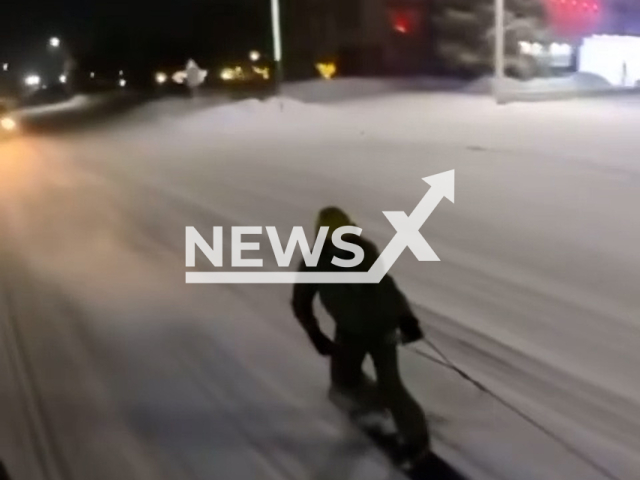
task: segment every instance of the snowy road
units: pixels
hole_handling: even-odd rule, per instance
[[[327,364],[315,355],[289,311],[290,287],[277,285],[193,286],[184,285],[184,227],[190,225],[205,233],[215,225],[274,225],[283,231],[297,224],[311,228],[315,211],[328,203],[343,206],[381,247],[395,234],[381,212],[387,210],[411,211],[428,187],[420,178],[456,168],[456,204],[443,201],[421,231],[443,261],[419,264],[407,249],[391,271],[409,295],[431,336],[457,363],[620,479],[640,480],[640,230],[636,208],[640,199],[638,100],[590,101],[496,107],[484,98],[409,94],[330,105],[306,105],[293,101],[248,102],[165,116],[151,104],[118,125],[56,137],[21,138],[0,145],[0,281],[2,286],[0,454],[17,480],[26,479],[398,479],[383,459],[356,436],[326,400]],[[401,365],[409,386],[434,419],[438,450],[472,478],[497,480],[604,479],[595,469],[445,369],[406,350]]]

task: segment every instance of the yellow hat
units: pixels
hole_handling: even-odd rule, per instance
[[[354,224],[348,215],[338,207],[330,206],[322,209],[318,214],[315,227],[315,233],[318,234],[321,227],[328,227],[329,229],[327,236],[329,239],[333,232],[339,228],[346,226],[352,226]]]

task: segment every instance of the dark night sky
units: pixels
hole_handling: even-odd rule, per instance
[[[251,48],[269,49],[269,0],[57,0],[3,0],[2,5],[2,29],[0,35],[0,55],[13,63],[25,66],[35,63],[46,53],[47,39],[59,34],[84,66],[97,69],[124,68],[134,65],[141,68],[146,64],[151,66],[184,61],[185,57],[193,57],[200,62],[209,63],[246,54]]]

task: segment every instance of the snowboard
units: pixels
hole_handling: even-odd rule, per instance
[[[373,411],[359,409],[330,395],[329,399],[336,407],[346,415],[353,426],[363,434],[410,480],[469,480],[433,451],[416,465],[409,469],[401,467],[402,461],[399,438],[396,432],[390,432],[388,428],[383,428],[369,421],[364,423],[361,419],[365,416],[371,417]],[[388,412],[377,412],[382,420]]]

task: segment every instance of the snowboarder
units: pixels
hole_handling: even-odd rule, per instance
[[[405,297],[400,291],[391,277],[387,275],[379,284],[295,284],[293,291],[292,307],[295,315],[319,354],[330,357],[331,386],[329,395],[340,395],[362,408],[374,410],[381,406],[390,412],[399,434],[403,452],[407,462],[415,464],[430,454],[430,439],[426,417],[420,406],[407,390],[400,377],[397,348],[399,331],[402,343],[411,343],[420,340],[424,335]],[[317,267],[307,267],[302,261],[298,271],[345,271],[330,262],[334,256],[347,259],[352,258],[352,254],[335,247],[331,241],[331,234],[340,227],[354,225],[348,215],[336,207],[327,207],[320,211],[316,224],[316,236],[322,226],[330,228]],[[363,247],[365,259],[354,271],[368,271],[380,254],[371,242],[356,235],[343,235],[343,240]],[[313,303],[316,293],[335,323],[335,336],[333,341],[321,330],[313,309]],[[377,381],[373,385],[362,369],[366,355],[372,356]]]

